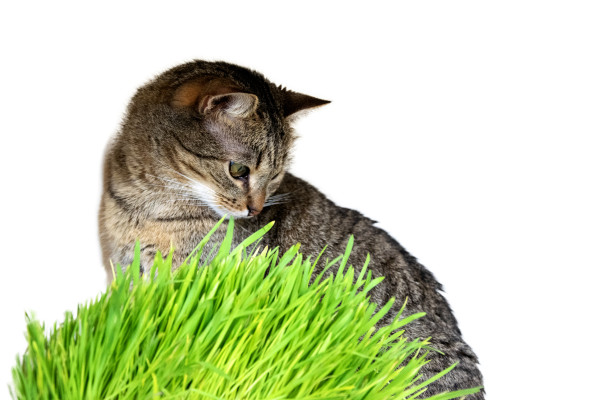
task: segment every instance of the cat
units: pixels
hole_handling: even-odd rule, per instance
[[[435,277],[386,232],[374,226],[374,222],[357,211],[337,206],[314,187],[289,173],[290,153],[295,137],[291,124],[302,111],[325,105],[330,102],[278,87],[256,71],[227,63],[196,60],[170,69],[137,90],[129,105],[120,130],[108,146],[105,154],[103,190],[99,215],[99,231],[104,263],[109,281],[112,276],[111,263],[124,266],[132,262],[134,241],[140,240],[143,270],[148,271],[158,250],[165,255],[174,246],[174,265],[179,265],[222,216],[228,215],[236,219],[236,240],[240,241],[271,221],[277,222],[262,241],[263,245],[285,249],[299,242],[304,255],[316,255],[327,245],[323,258],[332,259],[343,253],[350,235],[355,235],[355,243],[349,263],[361,267],[368,253],[371,258],[369,266],[374,275],[386,277],[371,293],[371,300],[383,306],[392,296],[397,299],[392,310],[379,324],[388,323],[407,298],[404,315],[426,311],[426,316],[408,325],[406,335],[410,338],[432,338],[432,345],[446,354],[430,353],[431,361],[423,370],[426,377],[457,362],[461,362],[452,372],[430,386],[426,395],[483,385],[476,355],[463,340],[455,319]],[[217,243],[224,235],[222,228],[211,239]],[[468,399],[484,399],[481,391]]]

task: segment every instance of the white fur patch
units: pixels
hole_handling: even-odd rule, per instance
[[[194,192],[201,200],[204,203],[213,211],[219,215],[219,217],[227,216],[235,218],[248,218],[249,210],[240,211],[227,209],[217,204],[214,191],[205,185],[196,181],[192,185]]]

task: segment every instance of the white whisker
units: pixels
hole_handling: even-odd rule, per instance
[[[265,207],[282,204],[289,202],[291,199],[291,193],[283,193],[281,194],[273,195],[266,200],[264,204]]]
[[[183,193],[189,193],[191,192],[191,188],[185,187],[179,187],[168,185],[146,184],[149,186],[158,187],[168,189],[171,191]]]
[[[180,201],[185,201],[202,202],[207,202],[203,200],[198,198],[186,197],[173,197],[167,200]]]
[[[167,182],[176,186],[189,187],[189,186],[187,183],[172,179],[171,179],[164,177],[155,176],[150,174],[145,174],[148,176],[150,176],[165,182]],[[175,171],[169,168],[171,170],[177,173],[177,171]]]
[[[191,182],[193,184],[195,184],[199,182],[195,180],[180,172],[176,170],[165,165],[166,168],[179,175]]]
[[[241,224],[236,224],[235,229],[239,229],[243,231],[248,235],[252,234],[251,233],[249,230],[241,226]]]
[[[188,182],[184,182],[164,177],[153,177],[167,183],[161,187],[172,191],[170,202],[198,206],[208,207],[221,214],[221,208],[216,201],[216,192],[206,185],[172,168],[164,163],[161,163],[164,168],[184,178]],[[146,174],[150,176],[154,175]]]
[[[291,193],[283,193],[281,194],[277,194],[269,197],[269,199],[285,199],[291,197]]]

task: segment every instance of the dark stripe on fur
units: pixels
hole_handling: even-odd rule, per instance
[[[125,199],[125,198],[118,196],[114,191],[111,184],[109,182],[108,188],[108,192],[109,196],[113,199],[120,208],[130,213],[132,212],[132,207]]]
[[[196,174],[203,179],[206,179],[205,175],[193,166],[188,163],[184,161],[180,161],[181,163],[182,164]]]
[[[220,161],[220,159],[216,157],[208,155],[198,153],[190,149],[175,135],[174,136],[175,138],[179,144],[184,150],[193,155],[199,158],[204,159],[209,159],[216,160]]]

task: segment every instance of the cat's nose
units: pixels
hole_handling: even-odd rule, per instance
[[[250,206],[248,206],[248,216],[255,216],[259,214],[262,210],[262,208],[258,209],[257,208],[253,208]]]
[[[248,196],[247,201],[248,216],[251,217],[258,215],[263,209],[264,204],[266,196],[266,192],[263,190],[255,190]]]

